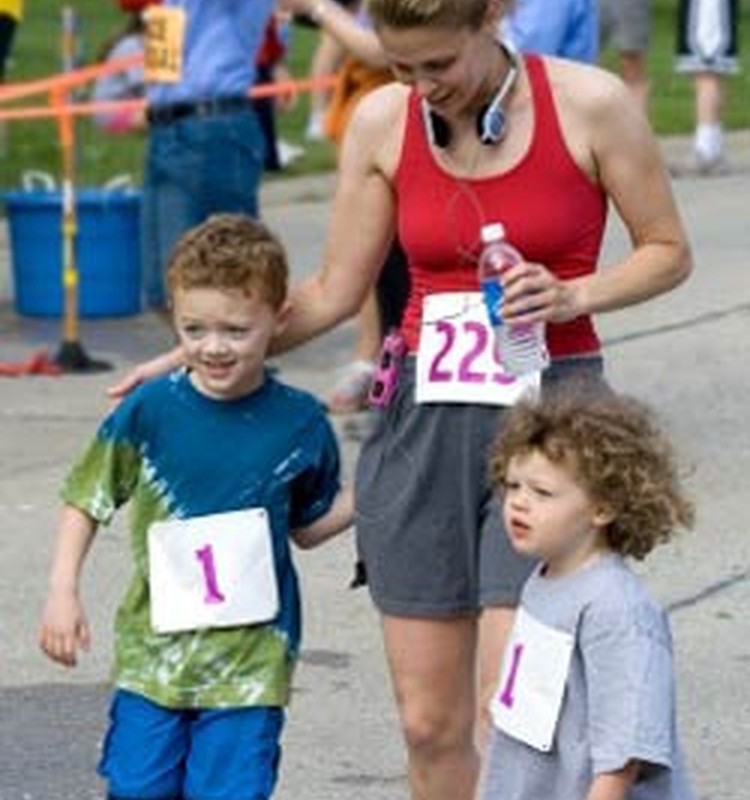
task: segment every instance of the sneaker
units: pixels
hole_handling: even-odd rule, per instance
[[[305,132],[305,138],[309,141],[322,141],[327,139],[324,128],[324,119],[322,114],[314,114],[309,117]]]
[[[728,163],[724,155],[720,153],[712,157],[706,157],[699,154],[695,154],[694,165],[696,174],[705,177],[726,175],[731,171]]]
[[[368,397],[370,386],[376,370],[376,365],[369,361],[358,359],[347,365],[338,371],[338,376],[332,392],[326,403],[330,414],[348,414],[366,410],[368,406]]]
[[[718,177],[730,174],[732,170],[731,166],[723,154],[710,158],[705,157],[694,153],[688,164],[673,164],[669,166],[669,171],[673,178],[706,177]]]
[[[282,167],[285,167],[304,156],[305,150],[303,147],[293,144],[283,139],[279,139],[277,142],[277,149],[280,163]]]

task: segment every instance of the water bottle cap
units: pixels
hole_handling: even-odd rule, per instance
[[[481,227],[480,234],[481,241],[485,244],[494,241],[499,241],[505,238],[505,229],[503,224],[499,222],[485,224]]]

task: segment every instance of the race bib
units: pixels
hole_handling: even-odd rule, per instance
[[[541,623],[521,608],[517,612],[515,624],[504,654],[499,685],[491,701],[490,710],[495,726],[507,735],[543,752],[551,750],[564,694],[574,642],[572,635]]]
[[[424,300],[420,338],[416,368],[416,403],[465,403],[506,406],[513,405],[526,391],[537,391],[540,385],[540,372],[532,373],[518,377],[504,372],[500,362],[494,336],[481,292],[456,292],[427,295]]]
[[[182,76],[183,49],[186,24],[186,13],[184,9],[175,7],[164,7],[152,5],[148,9],[145,16],[146,28],[144,46],[144,76],[147,83],[178,83]]]
[[[184,519],[167,520],[154,523],[148,530],[149,575],[151,598],[151,620],[153,629],[160,633],[233,626],[264,622],[274,618],[278,612],[279,600],[268,515],[263,507],[246,510]]]

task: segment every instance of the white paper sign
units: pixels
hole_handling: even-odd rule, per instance
[[[161,633],[258,623],[273,619],[278,612],[279,600],[271,537],[267,512],[263,507],[186,519],[169,520],[153,523],[148,533],[149,571],[151,599],[151,619],[154,630]]]
[[[504,653],[499,684],[490,704],[490,710],[495,725],[509,736],[545,753],[551,749],[564,694],[574,642],[573,635],[541,623],[520,607]]]
[[[539,372],[516,377],[504,372],[498,357],[494,335],[482,296],[480,292],[452,292],[427,295],[424,300],[422,322],[416,368],[416,403],[465,403],[506,406],[513,405],[525,392],[538,390],[541,378]]]

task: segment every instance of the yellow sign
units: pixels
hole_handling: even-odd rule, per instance
[[[182,76],[182,58],[186,24],[186,14],[184,8],[151,6],[146,13],[146,30],[144,56],[144,73],[147,82],[166,83],[178,83]]]

